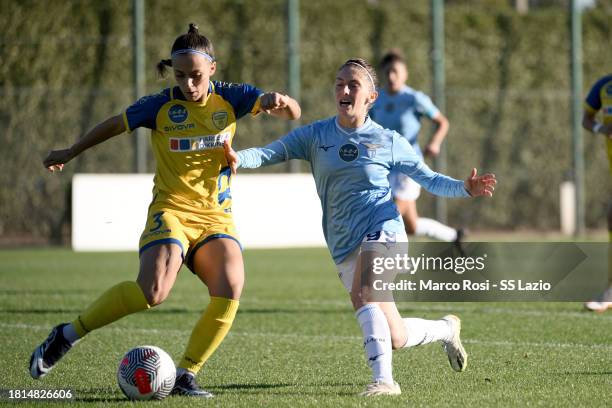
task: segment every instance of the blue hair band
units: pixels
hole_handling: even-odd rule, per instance
[[[193,53],[198,54],[204,56],[210,63],[214,62],[214,58],[207,53],[199,50],[188,48],[184,49],[180,49],[173,52],[172,51],[171,57],[175,57],[176,55]]]

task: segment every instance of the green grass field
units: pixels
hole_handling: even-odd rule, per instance
[[[338,406],[401,406],[420,407],[443,406],[501,406],[588,407],[609,406],[612,393],[612,312],[598,315],[583,312],[579,303],[415,303],[399,305],[403,316],[437,318],[452,311],[463,319],[463,342],[471,358],[466,373],[453,373],[440,346],[436,343],[394,353],[394,375],[404,391],[401,396],[364,399],[356,396],[371,379],[365,360],[360,332],[345,291],[340,284],[326,249],[245,251],[246,286],[236,321],[226,340],[198,377],[200,384],[217,395],[213,401],[196,401],[180,396],[149,404],[156,406]],[[46,337],[52,325],[71,320],[95,297],[112,284],[136,277],[138,257],[133,253],[76,253],[63,249],[0,251],[0,358],[2,362],[1,389],[74,389],[76,401],[65,405],[91,407],[113,404],[131,406],[116,384],[116,369],[123,353],[137,345],[150,344],[162,347],[178,362],[193,325],[209,300],[204,285],[184,268],[169,299],[158,308],[126,318],[88,336],[44,380],[32,381],[26,368],[31,351]],[[39,401],[18,406],[39,406]]]

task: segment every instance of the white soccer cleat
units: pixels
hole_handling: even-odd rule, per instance
[[[372,383],[367,386],[365,391],[359,394],[360,396],[364,396],[368,397],[372,396],[391,395],[401,395],[401,390],[399,385],[397,382],[389,383],[385,383],[379,380]]]
[[[448,315],[441,318],[447,322],[451,329],[451,340],[443,342],[443,348],[447,354],[451,366],[454,371],[461,372],[465,370],[467,366],[467,360],[468,356],[460,340],[461,322],[457,316],[453,315]]]
[[[596,299],[585,303],[584,306],[588,310],[600,313],[606,312],[605,311],[612,308],[612,286],[605,291]]]

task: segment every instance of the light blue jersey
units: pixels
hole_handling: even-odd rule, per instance
[[[432,119],[440,112],[427,95],[404,85],[398,93],[394,94],[390,94],[383,89],[379,89],[379,95],[375,103],[370,112],[372,119],[384,127],[390,129],[394,130],[407,139],[418,154],[422,156],[420,148],[417,142],[417,137],[421,127],[421,118],[425,116]]]
[[[406,174],[434,194],[450,197],[464,197],[469,195],[465,189],[463,182],[432,171],[404,138],[394,131],[386,129],[368,118],[361,127],[354,129],[341,128],[335,116],[294,130],[282,138],[264,147],[247,149],[238,152],[240,168],[256,168],[281,162],[291,159],[302,159],[310,162],[323,212],[322,226],[328,247],[336,264],[340,263],[355,249],[359,246],[366,234],[383,230],[398,233],[404,232],[404,226],[392,198],[388,178],[389,171],[395,170]]]

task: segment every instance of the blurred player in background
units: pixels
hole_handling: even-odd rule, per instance
[[[440,153],[441,145],[448,132],[449,122],[427,95],[410,87],[406,83],[408,76],[408,72],[405,60],[398,50],[391,50],[381,59],[380,68],[383,73],[384,87],[379,90],[379,95],[370,113],[372,119],[384,127],[396,131],[408,141],[419,156],[434,157]],[[445,225],[435,220],[418,216],[416,201],[420,194],[421,186],[416,182],[406,175],[398,171],[392,171],[390,175],[390,182],[396,204],[404,222],[406,232],[410,235],[426,236],[440,241],[455,242],[462,253],[461,242],[463,235],[463,230],[458,230]],[[428,117],[437,127],[431,139],[422,152],[417,140],[421,126],[421,117]]]
[[[167,67],[172,67],[178,85],[140,99],[122,114],[109,118],[87,133],[69,149],[51,151],[43,163],[50,171],[61,170],[65,164],[87,149],[119,134],[141,127],[152,129],[151,141],[157,164],[153,193],[145,227],[140,240],[140,269],[136,281],[125,281],[107,290],[72,322],[56,326],[45,342],[35,349],[30,360],[30,373],[36,379],[45,376],[70,348],[85,335],[125,316],[158,305],[167,298],[183,262],[208,288],[210,303],[193,329],[183,357],[178,366],[176,383],[173,393],[207,398],[213,396],[196,385],[195,375],[224,339],[235,318],[244,281],[244,271],[241,248],[231,215],[230,174],[222,146],[224,142],[231,143],[236,129],[236,121],[247,114],[256,115],[262,111],[288,120],[300,117],[300,106],[291,97],[277,93],[264,93],[251,85],[223,83],[209,79],[217,70],[212,43],[198,31],[197,26],[190,24],[188,33],[178,37],[172,46],[170,59],[158,63],[159,74],[163,76]]]
[[[591,89],[585,101],[583,119],[583,128],[594,133],[603,135],[606,139],[606,145],[610,168],[610,172],[612,177],[612,73],[603,77],[596,82]],[[596,299],[585,303],[585,307],[590,310],[598,312],[603,312],[612,307],[612,251],[608,250],[608,281],[609,287]],[[607,217],[610,244],[612,244],[612,202],[608,204]],[[602,122],[596,121],[596,114],[601,111],[602,113]]]
[[[226,143],[227,160],[232,168],[255,168],[294,159],[301,159],[310,162],[323,212],[322,224],[327,244],[336,265],[340,279],[349,293],[363,336],[367,360],[373,374],[373,381],[362,395],[396,395],[402,392],[392,376],[392,350],[439,341],[443,343],[453,370],[464,371],[467,361],[467,355],[460,341],[460,319],[450,314],[436,321],[414,318],[402,319],[394,301],[374,302],[369,294],[374,271],[361,263],[362,244],[379,243],[388,244],[408,242],[403,223],[392,198],[388,177],[391,171],[402,172],[435,194],[451,197],[492,196],[496,181],[494,175],[477,176],[475,168],[465,181],[456,180],[435,172],[428,168],[406,139],[394,131],[382,127],[368,117],[368,110],[377,98],[376,73],[368,63],[361,59],[352,59],[345,62],[336,73],[335,92],[337,115],[296,129],[280,139],[262,148],[252,148],[235,153]],[[367,256],[367,246],[363,256]]]

